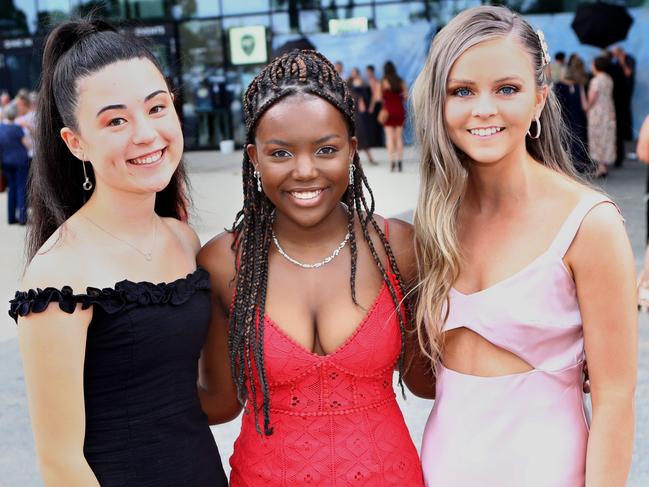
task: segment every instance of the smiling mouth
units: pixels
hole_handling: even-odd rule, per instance
[[[159,161],[164,153],[165,149],[159,150],[140,157],[132,159],[127,160],[128,164],[139,165],[147,165],[155,163]]]
[[[311,200],[316,198],[322,193],[323,189],[317,189],[319,190],[303,191],[293,191],[289,192],[290,195],[299,200]]]
[[[473,135],[481,137],[485,137],[494,135],[504,130],[504,128],[500,127],[490,127],[486,128],[482,128],[472,129],[467,130]]]

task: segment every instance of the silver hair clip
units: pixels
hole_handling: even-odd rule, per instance
[[[536,32],[542,49],[543,67],[551,63],[551,60],[549,52],[548,47],[544,34],[542,30],[538,29]]]

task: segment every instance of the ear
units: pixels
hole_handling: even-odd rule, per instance
[[[84,161],[86,160],[84,152],[81,141],[79,137],[73,130],[68,127],[63,127],[60,131],[60,135],[66,145],[72,154],[80,160]]]
[[[548,85],[544,85],[539,89],[537,89],[536,95],[535,112],[534,110],[535,118],[540,118],[541,113],[543,110],[548,96],[549,90]]]
[[[350,152],[351,158],[353,161],[353,156],[356,154],[358,145],[357,137],[356,136],[352,136],[350,140]]]
[[[258,165],[258,156],[257,149],[255,144],[247,144],[245,149],[255,169],[257,169]]]

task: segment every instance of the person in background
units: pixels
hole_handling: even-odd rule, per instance
[[[359,69],[355,67],[351,69],[351,75],[347,81],[354,99],[355,107],[354,115],[356,127],[357,151],[364,151],[367,157],[368,161],[371,165],[379,165],[372,156],[370,149],[370,123],[371,115],[369,110],[371,95],[370,89],[361,76]]]
[[[369,64],[366,68],[366,74],[368,85],[370,89],[371,96],[368,113],[369,113],[368,122],[368,129],[369,147],[381,147],[384,145],[383,140],[383,129],[381,125],[378,121],[378,115],[382,107],[382,98],[381,81],[376,77],[375,67]]]
[[[335,70],[338,75],[343,79],[344,79],[344,66],[342,61],[336,61],[334,65]]]
[[[398,74],[394,65],[391,61],[387,61],[384,66],[381,84],[383,105],[382,110],[387,111],[387,116],[383,122],[386,143],[388,155],[390,162],[390,169],[393,173],[397,169],[400,173],[403,168],[402,164],[404,143],[403,138],[403,128],[405,121],[405,114],[404,103],[408,95],[408,89],[406,83]]]
[[[591,67],[594,77],[590,82],[587,96],[582,94],[582,107],[587,114],[588,130],[588,146],[590,158],[598,165],[593,176],[604,179],[608,174],[608,168],[616,162],[616,115],[613,94],[614,87],[612,77],[606,72],[609,68],[609,60],[604,56],[600,56],[594,59]]]
[[[0,120],[2,120],[3,116],[3,111],[6,106],[11,102],[11,98],[9,94],[6,90],[4,90],[0,92]]]
[[[17,116],[17,108],[14,103],[6,106],[3,111],[5,121],[0,121],[0,161],[2,165],[2,174],[6,177],[8,194],[7,219],[9,224],[16,224],[25,225],[27,221],[26,200],[26,191],[28,171],[28,151],[31,147],[30,142],[25,130],[14,122]]]
[[[560,82],[564,77],[566,72],[565,55],[564,51],[560,51],[555,54],[554,61],[550,66],[551,78],[552,82],[555,83]]]
[[[587,122],[586,115],[582,106],[582,99],[585,88],[583,84],[584,78],[578,70],[578,68],[568,65],[562,78],[552,84],[552,88],[561,106],[561,112],[563,121],[568,130],[567,136],[573,163],[578,172],[583,173],[587,172],[590,168],[590,158],[587,151],[588,138],[587,131]]]
[[[621,73],[620,80],[622,87],[619,96],[619,101],[616,100],[616,117],[618,141],[616,145],[616,166],[620,166],[625,157],[625,142],[633,140],[634,136],[633,129],[632,100],[635,83],[636,62],[634,57],[624,51],[622,47],[616,46],[611,50],[612,58],[612,64],[618,66],[618,73]]]
[[[28,151],[28,155],[30,164],[33,156],[32,146],[34,146],[33,135],[35,128],[35,106],[34,102],[36,98],[35,94],[25,89],[20,89],[16,97],[15,101],[18,111],[18,116],[16,119],[16,123],[24,129],[29,142],[30,149]]]

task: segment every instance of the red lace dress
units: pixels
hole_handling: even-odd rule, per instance
[[[395,486],[424,487],[419,458],[397,403],[392,384],[393,369],[400,353],[401,337],[395,307],[385,283],[367,314],[352,336],[334,352],[325,356],[314,354],[290,338],[266,315],[264,331],[265,363],[269,382],[272,435],[262,437],[256,431],[250,401],[246,406],[240,434],[236,441],[230,462],[232,469],[230,481],[232,487],[329,486]],[[394,286],[398,286],[394,276],[390,276]]]

